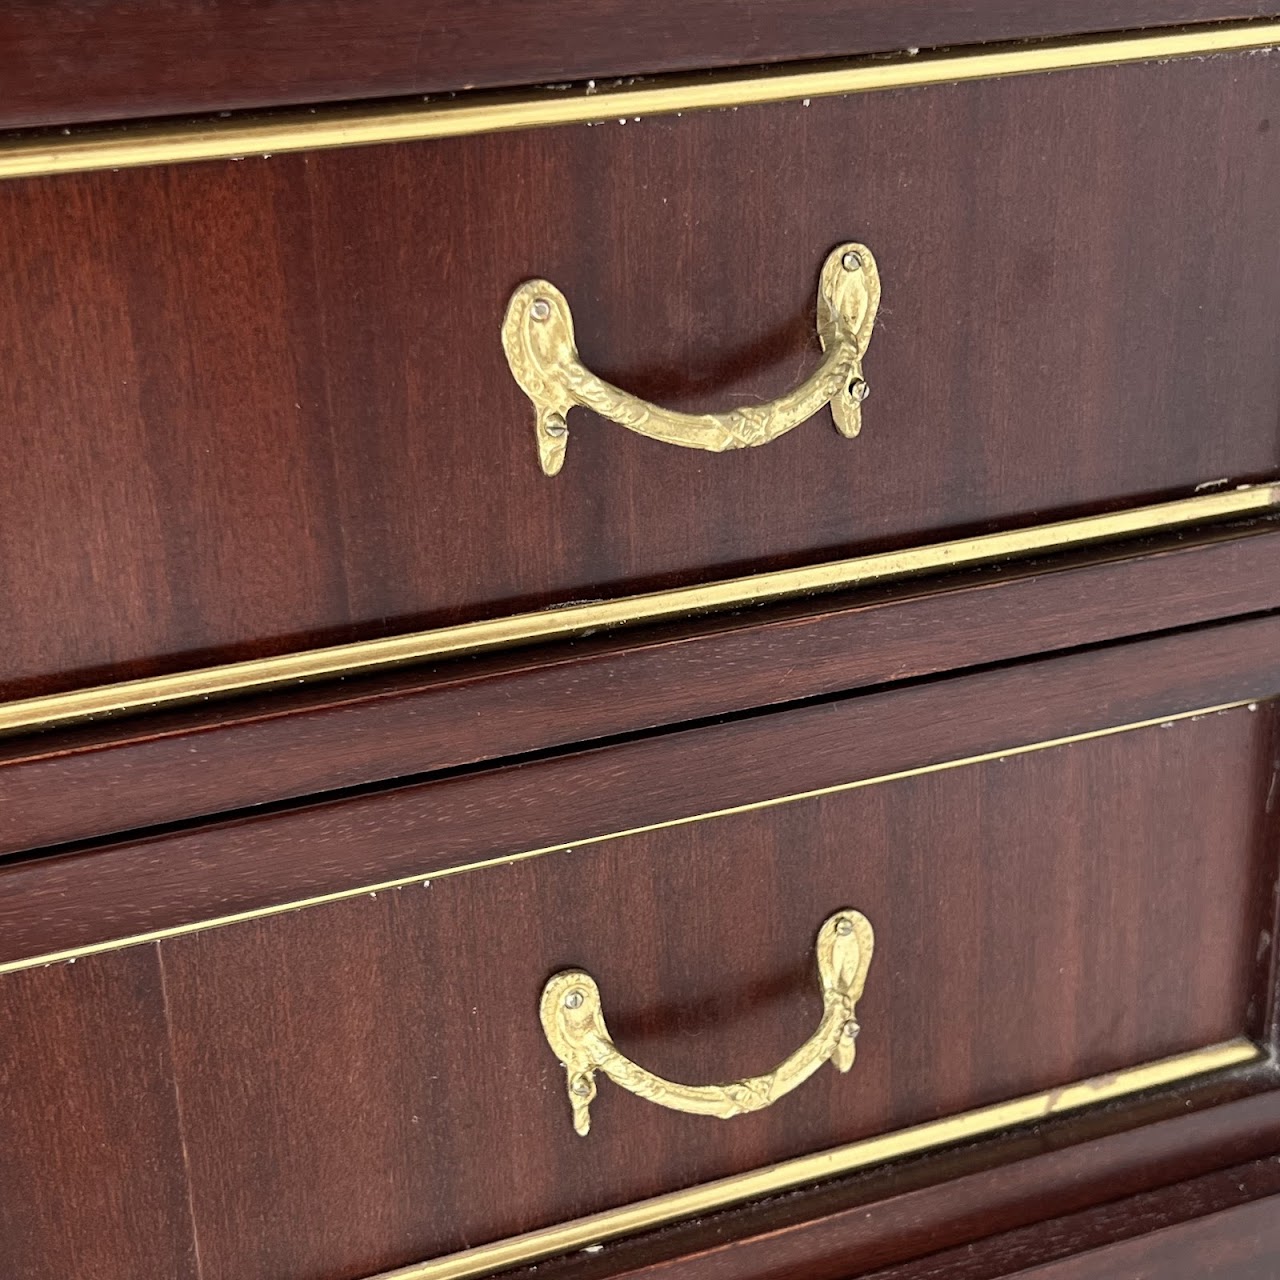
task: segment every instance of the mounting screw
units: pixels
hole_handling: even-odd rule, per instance
[[[564,997],[564,1004],[566,1008],[572,1009],[576,1009],[581,1007],[584,1001],[584,994],[579,990],[572,990]]]
[[[848,393],[856,402],[860,403],[866,400],[871,392],[868,383],[863,379],[859,377],[851,380],[848,387]]]
[[[533,319],[540,322],[548,319],[551,313],[551,307],[549,302],[544,298],[537,298],[532,303],[530,309],[530,314]]]
[[[854,926],[852,921],[846,917],[842,917],[836,923],[835,929],[837,934],[841,936],[848,936],[853,933]]]
[[[860,1025],[854,1020],[851,1019],[846,1021],[843,1027],[843,1033],[846,1038],[855,1039],[860,1031]]]
[[[567,425],[563,416],[559,414],[550,414],[544,424],[544,432],[547,436],[558,438],[567,435]]]
[[[861,257],[856,251],[849,250],[843,255],[841,261],[845,270],[852,272],[860,270],[863,264]]]
[[[587,1096],[590,1092],[590,1084],[586,1077],[582,1076],[578,1076],[573,1079],[570,1087],[572,1093],[578,1096]]]

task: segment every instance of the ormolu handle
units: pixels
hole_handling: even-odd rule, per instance
[[[871,336],[881,292],[875,259],[865,246],[846,242],[829,253],[820,275],[817,308],[817,332],[825,356],[817,371],[792,392],[771,403],[734,409],[726,413],[695,415],[666,410],[627,393],[598,378],[582,364],[575,343],[572,315],[563,294],[545,279],[524,282],[511,297],[502,328],[502,343],[514,378],[535,406],[539,457],[543,472],[552,477],[562,468],[568,435],[566,415],[577,404],[636,432],[675,445],[718,452],[764,444],[797,427],[829,403],[837,429],[846,437],[855,437],[861,428],[861,403],[868,391],[860,365]]]
[[[724,1084],[693,1086],[670,1082],[637,1065],[617,1049],[606,1030],[597,985],[587,973],[567,970],[552,977],[544,988],[540,1005],[541,1021],[550,1046],[565,1067],[575,1130],[585,1137],[590,1127],[589,1105],[596,1093],[594,1074],[599,1070],[625,1089],[656,1103],[681,1112],[725,1118],[760,1110],[797,1087],[829,1059],[843,1073],[853,1065],[858,1027],[854,1015],[872,957],[874,937],[870,922],[858,911],[841,910],[824,922],[815,947],[825,1008],[816,1032],[799,1049],[768,1074]]]

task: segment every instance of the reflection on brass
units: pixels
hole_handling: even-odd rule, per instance
[[[567,413],[578,405],[638,433],[677,446],[716,452],[763,445],[794,429],[829,403],[837,430],[850,439],[861,429],[861,404],[869,392],[862,374],[862,358],[869,343],[880,298],[880,282],[874,257],[864,245],[846,242],[827,256],[819,277],[816,330],[825,357],[817,370],[796,389],[773,402],[733,409],[725,413],[687,414],[658,407],[597,378],[581,361],[575,342],[572,315],[564,295],[547,280],[530,280],[519,286],[511,297],[502,326],[502,342],[512,374],[535,408],[539,458],[543,473],[554,477],[562,468],[568,437]]]
[[[950,541],[608,600],[577,604],[377,639],[250,660],[0,703],[0,735],[78,721],[116,716],[304,682],[382,670],[426,660],[482,652],[814,594],[1028,556],[1268,511],[1280,504],[1280,482],[1197,495],[1163,503]]]
[[[817,64],[783,64],[773,68],[685,74],[514,91],[472,92],[409,102],[303,109],[147,124],[33,132],[0,143],[0,180],[40,175],[283,154],[289,152],[392,143],[706,110],[1040,73],[1258,49],[1280,44],[1280,22],[1253,20],[1055,40],[883,55]]]
[[[596,1095],[595,1075],[598,1070],[632,1093],[672,1110],[725,1119],[765,1108],[804,1082],[829,1060],[843,1073],[853,1065],[859,1028],[855,1018],[856,1001],[861,997],[874,946],[873,930],[865,915],[845,909],[829,917],[819,932],[816,951],[824,1007],[821,1020],[814,1034],[772,1072],[724,1084],[693,1086],[667,1081],[633,1062],[616,1047],[606,1029],[598,987],[588,973],[567,970],[552,977],[544,988],[539,1012],[549,1044],[565,1068],[575,1131],[584,1137],[590,1129],[589,1105]]]
[[[645,1200],[380,1274],[371,1280],[471,1280],[656,1228],[957,1143],[971,1141],[1018,1126],[1041,1124],[1045,1119],[1116,1101],[1219,1071],[1261,1063],[1267,1055],[1254,1044],[1241,1038],[939,1119],[877,1137],[799,1157],[713,1182],[686,1188]]]

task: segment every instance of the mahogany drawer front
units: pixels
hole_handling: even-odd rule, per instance
[[[1273,703],[1242,700],[1280,689],[1272,621],[1262,620],[973,676],[967,705],[941,680],[885,704],[859,698],[356,798],[0,869],[6,972],[0,975],[7,1029],[0,1052],[0,1231],[31,1280],[58,1275],[95,1234],[103,1257],[137,1258],[132,1274],[193,1275],[197,1241],[202,1279],[361,1277],[1032,1094],[1042,1115],[1065,1086],[1115,1072],[1265,1034],[1275,849],[1268,807],[1277,730]],[[826,1067],[768,1108],[724,1122],[665,1109],[598,1076],[588,1136],[574,1134],[564,1073],[538,1024],[539,993],[553,973],[580,967],[598,983],[609,1028],[623,1052],[668,1079],[705,1084],[768,1071],[812,1034],[822,1011],[813,945],[821,921],[844,907],[865,913],[877,931],[851,1072]],[[949,718],[977,720],[970,749],[946,750]],[[876,745],[878,733],[911,743],[916,766]],[[890,777],[856,761],[861,737]],[[67,1220],[82,1184],[94,1213]],[[563,764],[576,770],[577,787],[546,782]],[[253,908],[254,873],[274,884]],[[1017,728],[1033,704],[1039,735]],[[912,718],[940,727],[931,743]]]
[[[1276,475],[1280,269],[1272,212],[1280,202],[1278,53],[1265,51],[451,139],[135,170],[21,179],[0,184],[0,334],[9,370],[0,390],[0,544],[7,605],[0,694],[7,698],[727,577],[1191,495],[1199,485]],[[878,261],[884,300],[864,362],[871,395],[857,440],[837,435],[826,411],[769,445],[716,455],[674,448],[573,410],[564,470],[552,479],[539,470],[531,406],[508,370],[498,333],[508,298],[523,279],[545,277],[569,298],[585,363],[629,391],[680,410],[709,410],[778,397],[816,367],[815,292],[823,257],[847,239],[866,243]]]

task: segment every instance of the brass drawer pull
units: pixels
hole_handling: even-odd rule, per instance
[[[858,911],[842,910],[824,921],[815,946],[824,1004],[823,1017],[811,1038],[770,1073],[725,1084],[693,1086],[668,1081],[639,1066],[617,1049],[606,1030],[598,987],[588,973],[572,970],[553,975],[544,988],[540,1004],[541,1021],[549,1044],[567,1071],[567,1085],[576,1133],[585,1136],[590,1128],[589,1106],[596,1093],[595,1074],[599,1070],[623,1088],[662,1106],[687,1113],[725,1118],[763,1109],[804,1082],[829,1058],[840,1072],[847,1072],[854,1062],[858,1026],[854,1015],[872,957],[875,936],[868,920]]]
[[[792,392],[772,402],[713,414],[687,414],[664,409],[627,393],[598,378],[582,364],[576,347],[571,310],[562,293],[547,280],[530,280],[519,286],[511,297],[502,326],[502,342],[513,377],[536,408],[536,432],[541,468],[549,476],[557,475],[563,464],[568,435],[566,415],[577,404],[636,432],[667,443],[716,452],[765,444],[794,429],[829,403],[837,430],[851,439],[861,428],[861,403],[868,393],[861,362],[870,339],[881,292],[875,258],[863,244],[845,243],[832,250],[822,268],[818,289],[817,332],[825,356],[818,370]]]

